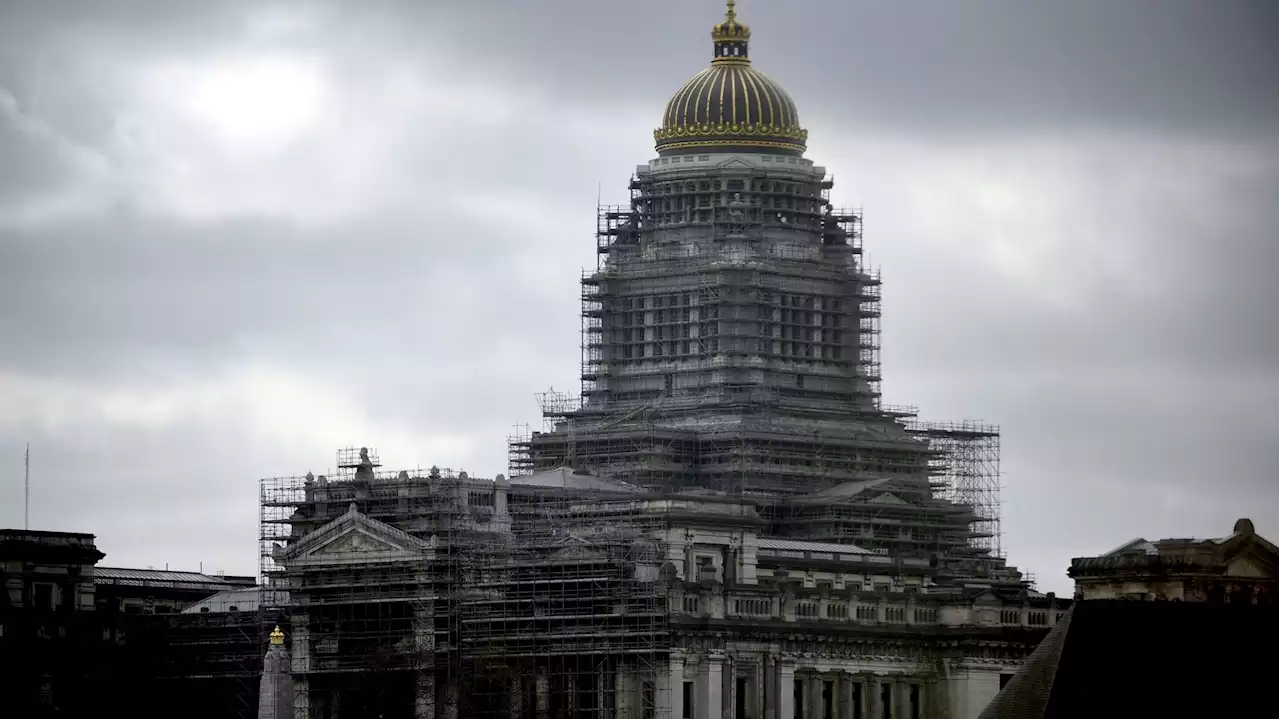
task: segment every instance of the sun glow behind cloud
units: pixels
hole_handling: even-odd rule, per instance
[[[246,57],[221,58],[197,64],[181,64],[165,66],[157,74],[155,87],[173,95],[187,119],[201,126],[228,149],[256,153],[277,151],[287,146],[315,126],[329,104],[328,84],[320,64],[308,58],[279,54],[266,54]]]

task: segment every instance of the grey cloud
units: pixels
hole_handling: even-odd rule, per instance
[[[71,192],[98,193],[99,209],[0,231],[0,426],[0,461],[20,467],[21,442],[30,438],[39,458],[38,525],[99,532],[111,563],[218,562],[229,571],[251,571],[256,477],[323,469],[339,444],[403,442],[386,465],[442,464],[488,474],[504,471],[504,438],[513,423],[536,419],[533,392],[576,387],[578,268],[595,262],[591,237],[599,181],[605,201],[625,199],[626,176],[652,152],[647,133],[668,94],[705,62],[716,2],[414,3],[377,1],[357,3],[31,3],[14,6],[0,25],[0,89],[70,146],[104,159],[100,177],[0,111],[0,206]],[[1215,534],[1244,513],[1276,537],[1276,232],[1274,3],[918,3],[740,3],[760,66],[792,92],[813,132],[813,158],[837,174],[836,201],[868,207],[868,254],[885,269],[885,362],[887,401],[918,404],[928,418],[982,417],[1004,426],[1006,551],[1058,592],[1069,556],[1107,549],[1137,534]],[[343,106],[329,135],[248,173],[206,147],[196,185],[219,211],[201,219],[168,204],[164,175],[132,154],[129,132],[149,131],[145,105],[125,107],[131,80],[158,61],[275,48],[321,53]],[[101,411],[12,406],[4,381],[61,391],[164,398],[207,383],[234,395],[225,405],[186,407],[160,422]],[[243,400],[236,372],[265,369],[296,381],[301,396],[332,391],[351,401],[322,426]],[[472,121],[430,105],[400,105],[378,95],[378,82],[397,70],[425,86],[440,80],[518,104],[514,116],[481,107]],[[1019,273],[999,267],[992,237],[1043,251]],[[1022,189],[1010,206],[982,206],[985,184]],[[254,182],[280,194],[264,204],[235,184]],[[262,427],[244,418],[276,411],[283,426]],[[182,152],[205,141],[196,133],[170,138]],[[0,484],[0,506],[15,508],[18,489]],[[367,155],[341,154],[378,140]]]

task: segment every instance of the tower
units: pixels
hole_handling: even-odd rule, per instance
[[[804,156],[808,136],[791,95],[754,66],[749,50],[751,32],[728,1],[725,16],[711,31],[712,55],[709,65],[680,86],[667,102],[654,137],[657,156],[635,169],[628,206],[598,208],[597,269],[582,278],[582,382],[580,402],[543,401],[549,430],[533,434],[521,459],[534,472],[565,466],[663,492],[707,492],[754,497],[776,534],[828,541],[853,541],[886,552],[935,555],[972,544],[973,509],[936,499],[930,477],[937,473],[928,433],[904,424],[902,414],[881,408],[879,384],[880,278],[864,266],[861,212],[832,207],[827,170]],[[831,507],[836,499],[854,504],[842,518]],[[883,506],[864,506],[874,496]]]

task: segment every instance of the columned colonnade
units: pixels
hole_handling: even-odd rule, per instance
[[[659,701],[667,706],[659,708],[656,719],[859,719],[922,719],[927,715],[931,683],[924,678],[898,673],[855,672],[829,666],[812,666],[805,659],[765,657],[734,657],[714,652],[699,658],[676,655],[671,658],[665,671],[659,671]],[[628,715],[619,712],[618,719],[631,719]]]

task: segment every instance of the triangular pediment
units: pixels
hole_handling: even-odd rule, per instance
[[[355,529],[341,535],[310,553],[312,555],[358,553],[362,552],[395,551],[403,548],[394,546],[373,536],[366,532],[359,529]]]
[[[723,169],[752,169],[752,165],[748,162],[738,157],[733,157],[718,164],[717,167]]]
[[[319,566],[337,564],[359,564],[393,562],[422,561],[433,557],[436,545],[435,540],[425,541],[392,526],[359,513],[354,502],[345,513],[287,546],[277,550],[274,557],[284,566]]]
[[[1219,551],[1220,561],[1226,565],[1226,573],[1233,576],[1265,578],[1275,578],[1277,574],[1277,546],[1254,532],[1250,522],[1246,531],[1236,533],[1222,541]]]
[[[974,594],[971,598],[972,604],[993,605],[999,605],[1003,603],[999,596],[993,591],[989,589],[983,589]]]
[[[900,505],[909,504],[897,496],[888,492],[883,492],[867,500],[870,503]]]

